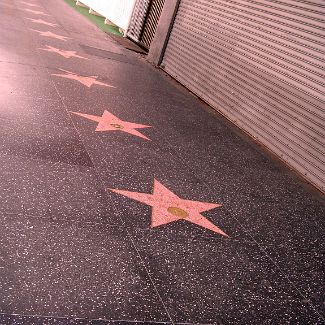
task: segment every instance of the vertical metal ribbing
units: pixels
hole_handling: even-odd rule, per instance
[[[158,23],[164,4],[164,0],[152,0],[150,5],[141,36],[141,42],[145,47],[149,48],[152,40],[154,37],[155,33]]]
[[[146,19],[147,10],[148,10],[150,4],[150,0],[137,0],[135,4],[134,8],[130,22],[130,24],[126,33],[127,36],[133,40],[137,42],[139,42],[140,41],[140,37],[142,33],[143,26]]]

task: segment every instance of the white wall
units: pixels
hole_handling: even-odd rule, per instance
[[[81,0],[81,2],[100,14],[115,24],[119,27],[125,30],[127,29],[133,9],[136,0]]]

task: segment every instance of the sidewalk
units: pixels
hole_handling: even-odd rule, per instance
[[[7,324],[221,324],[278,324],[325,324],[325,270],[324,266],[325,230],[325,201],[323,196],[268,152],[161,71],[152,67],[139,55],[122,48],[61,0],[0,0],[0,124],[0,324]]]

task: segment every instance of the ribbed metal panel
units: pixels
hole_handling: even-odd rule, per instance
[[[166,71],[224,115],[273,151],[320,189],[325,190],[325,40],[325,0],[181,0],[179,8],[164,56],[162,65]]]
[[[150,4],[150,0],[137,0],[135,4],[130,23],[128,29],[126,33],[127,36],[137,42],[139,42],[141,37],[144,23],[146,19],[146,15]]]
[[[149,48],[152,40],[154,37],[160,16],[162,10],[164,5],[164,0],[152,0],[150,5],[146,19],[141,37],[141,42],[145,47]]]

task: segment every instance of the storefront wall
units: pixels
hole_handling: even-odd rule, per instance
[[[211,0],[181,0],[161,64],[162,68],[234,123],[271,150],[321,190],[325,191],[325,67],[325,5],[323,1],[281,0],[274,1],[238,0],[221,1]]]

